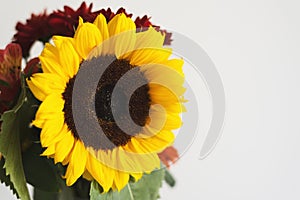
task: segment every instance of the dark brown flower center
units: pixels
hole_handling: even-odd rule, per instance
[[[70,130],[71,130],[75,138],[82,140],[86,146],[90,146],[96,149],[106,150],[125,145],[129,142],[132,137],[140,132],[141,127],[145,125],[149,114],[150,103],[149,88],[148,84],[144,84],[141,86],[137,85],[148,81],[138,67],[132,66],[127,60],[119,60],[111,56],[104,56],[96,59],[96,63],[98,63],[100,68],[102,63],[104,63],[108,60],[114,60],[105,70],[102,74],[93,97],[82,96],[82,98],[93,98],[95,103],[95,111],[98,123],[102,129],[103,133],[97,133],[97,137],[95,138],[90,135],[88,131],[82,133],[77,131],[75,126],[72,109],[72,97],[73,89],[76,77],[70,79],[63,94],[63,99],[65,100],[64,109],[65,122]],[[95,61],[84,61],[84,67],[89,67],[89,65],[95,65]],[[113,100],[112,96],[115,88],[119,91],[117,95]],[[129,122],[132,120],[137,126],[131,126]],[[120,80],[122,76],[122,84],[118,83]],[[127,76],[124,80],[124,76],[127,72]],[[120,86],[116,87],[117,82]],[[126,114],[129,111],[130,116]],[[107,142],[107,137],[110,142]],[[129,91],[134,91],[133,93]]]

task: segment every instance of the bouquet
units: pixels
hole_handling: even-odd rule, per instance
[[[182,123],[180,115],[184,110],[184,74],[182,68],[184,61],[180,58],[171,58],[173,49],[166,47],[172,43],[172,34],[151,23],[150,19],[147,15],[133,20],[133,15],[128,13],[123,7],[115,12],[109,8],[93,11],[84,1],[78,9],[73,9],[67,6],[50,14],[45,11],[40,14],[34,14],[24,23],[18,22],[12,42],[0,51],[0,102],[1,122],[0,145],[0,180],[10,187],[16,196],[21,199],[30,199],[27,183],[34,187],[34,199],[110,199],[153,200],[159,198],[159,189],[164,181],[174,187],[175,181],[168,169],[178,158],[178,153],[172,145],[175,138],[173,131],[179,128]],[[34,42],[41,42],[45,45],[39,55],[30,55]]]

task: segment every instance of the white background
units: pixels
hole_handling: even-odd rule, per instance
[[[299,118],[300,108],[299,81],[300,25],[299,2],[290,0],[233,0],[219,1],[213,0],[207,1],[197,0],[153,0],[149,1],[143,0],[112,1],[98,0],[94,2],[94,10],[110,6],[115,10],[122,5],[136,16],[147,14],[151,16],[154,23],[181,33],[191,38],[205,49],[214,62],[223,80],[227,101],[227,114],[222,138],[211,155],[204,160],[198,159],[201,146],[203,142],[203,136],[198,136],[191,147],[171,170],[177,179],[177,186],[171,189],[166,186],[160,191],[162,200],[189,199],[218,200],[222,199],[235,200],[264,200],[268,199],[277,200],[285,199],[294,200],[300,199],[300,137]],[[77,9],[81,1],[37,0],[20,1],[16,0],[2,1],[0,9],[0,48],[4,48],[15,32],[14,27],[17,21],[25,21],[32,12],[39,13],[46,7],[49,12],[55,9],[61,9],[65,3]],[[0,190],[1,199],[15,199],[7,188],[1,185]],[[208,112],[204,109],[202,115],[210,116]]]

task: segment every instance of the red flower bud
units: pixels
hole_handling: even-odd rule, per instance
[[[0,50],[0,114],[9,109],[13,106],[17,98],[20,91],[20,77],[21,69],[20,67],[22,59],[22,51],[20,45],[11,43],[13,44],[8,44],[4,50]]]
[[[169,168],[170,167],[170,163],[174,163],[173,164],[179,159],[179,156],[177,151],[172,145],[171,147],[167,147],[164,151],[158,154],[159,157],[163,164]]]
[[[36,57],[36,58],[31,59],[27,64],[23,71],[25,72],[23,73],[27,76],[30,76],[35,73],[41,72],[40,62],[39,58]]]

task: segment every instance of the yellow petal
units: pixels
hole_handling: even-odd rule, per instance
[[[130,175],[135,179],[135,183],[136,182],[142,178],[143,174],[144,173],[131,173]]]
[[[35,73],[30,79],[29,81],[27,78],[27,82],[30,89],[36,98],[42,101],[49,95],[53,93],[63,93],[64,90],[66,85],[66,82],[58,76],[54,74],[46,73]]]
[[[46,98],[48,94],[47,95],[47,91],[44,91],[43,88],[38,87],[30,81],[27,80],[27,83],[30,89],[33,94],[38,100],[42,101]]]
[[[63,164],[61,165],[67,165],[70,161],[72,154],[72,152],[73,154],[72,149],[69,153],[61,163]]]
[[[133,65],[139,66],[145,64],[154,63],[158,63],[167,60],[170,55],[171,55],[172,51],[171,49],[163,48],[164,38],[164,36],[159,32],[154,29],[155,28],[150,27],[147,31],[137,33],[135,48],[134,46],[135,51],[128,57],[131,62],[129,62]]]
[[[103,42],[91,51],[87,59],[91,59],[91,58],[100,56],[100,55],[104,56],[108,54],[110,53],[108,52],[113,52],[113,48],[111,47],[111,43],[109,39],[109,34],[107,22],[105,17],[103,14],[99,14],[96,19],[95,18],[94,25],[98,28],[101,33]]]
[[[140,148],[143,148],[143,151],[147,151],[152,153],[156,153],[160,152],[166,148],[167,147],[173,144],[175,137],[173,133],[170,131],[164,130],[154,136],[147,138],[135,138],[140,145]]]
[[[36,119],[46,119],[50,118],[51,119],[58,116],[56,116],[53,117],[52,115],[63,115],[64,99],[63,101],[62,96],[63,95],[54,93],[49,95],[48,95],[41,104],[36,114]]]
[[[172,104],[167,105],[169,106],[164,106],[164,107],[167,111],[168,112],[175,113],[179,113],[186,112],[186,110],[185,106],[181,103],[174,103]]]
[[[52,39],[56,47],[60,47],[63,42],[69,42],[73,44],[74,44],[74,39],[72,37],[68,37],[56,35],[52,37]]]
[[[169,85],[166,86],[154,83],[149,83],[149,88],[150,88],[149,92],[150,96],[152,102],[158,104],[166,103],[168,104],[172,103],[176,103],[180,102],[180,97],[185,90],[184,88],[180,87],[176,87],[176,88]]]
[[[108,24],[108,28],[110,37],[109,42],[109,53],[113,54],[114,53],[119,59],[123,59],[127,57],[128,57],[127,53],[132,51],[134,48],[136,40],[136,28],[135,24],[132,19],[128,17],[123,13],[116,15]]]
[[[168,113],[167,115],[167,119],[165,124],[164,129],[171,130],[177,129],[181,127],[182,125],[182,121],[180,115],[176,113]]]
[[[136,41],[136,34],[135,30],[129,30],[131,31],[127,31],[123,32],[115,37],[115,54],[118,59],[129,59],[129,57],[134,49],[134,48]]]
[[[66,81],[67,79],[67,77],[63,70],[62,71],[63,67],[60,65],[59,60],[59,49],[47,42],[40,56],[39,57],[41,64],[42,69],[44,73],[48,73],[55,74],[59,76],[64,80]]]
[[[89,23],[83,23],[81,18],[80,17],[80,22],[78,27],[76,31],[74,36],[75,44],[75,48],[80,56],[85,60],[93,48],[99,45],[102,41],[102,36],[99,29],[93,24]]]
[[[98,150],[97,152],[97,156],[96,156],[99,161],[105,165],[106,165],[111,168],[118,169],[120,168],[119,163],[119,157],[117,157],[117,152],[114,148],[113,150],[106,150],[108,151]]]
[[[166,65],[158,63],[152,64],[154,63],[150,64],[147,64],[140,67],[140,69],[148,79],[150,82],[159,84],[164,86],[168,88],[172,91],[176,91],[177,88],[183,88],[182,86],[184,83],[184,76],[176,71],[176,70]],[[174,93],[177,94],[177,92]]]
[[[80,60],[79,56],[73,46],[72,42],[68,40],[63,40],[60,45],[59,52],[59,58],[60,64],[63,68],[63,69],[68,76],[68,78],[72,78],[77,72],[80,64]]]
[[[61,131],[64,125],[64,119],[63,115],[58,115],[58,117],[57,118],[45,120],[45,122],[41,131],[40,137],[41,143],[41,144],[43,147],[47,147],[59,141],[63,138],[64,134],[61,134]]]
[[[184,60],[182,59],[173,59],[165,61],[161,63],[159,63],[165,66],[170,67],[170,68],[175,70],[178,74],[179,72],[179,75],[184,76],[183,70],[182,68],[184,64]]]
[[[65,176],[67,180],[66,179],[67,186],[73,185],[74,183],[84,172],[87,160],[87,152],[83,144],[80,140],[77,140],[75,143],[74,150],[73,148],[72,154],[67,171]]]
[[[127,163],[123,160],[126,160],[126,155],[120,151],[120,148],[114,148],[113,150],[109,150],[105,151],[101,150],[98,150],[97,155],[97,160],[98,160],[109,168],[114,170],[113,171],[117,170],[126,171],[127,171],[126,168]],[[116,184],[115,186],[117,186]]]
[[[66,185],[69,186],[73,185],[76,181],[78,179],[74,176],[72,175],[74,174],[73,170],[75,163],[69,163],[68,168],[67,166],[66,174],[62,177],[65,178],[66,178]]]
[[[119,34],[125,31],[129,31],[137,29],[136,28],[135,24],[132,19],[128,17],[123,13],[116,15],[113,19],[109,21],[108,26],[109,34],[111,38],[113,36]]]
[[[115,184],[118,191],[121,191],[127,184],[129,180],[129,174],[125,172],[115,170],[115,175],[114,184]]]
[[[104,191],[104,192],[108,192],[109,190],[112,186],[113,185],[114,173],[108,170],[104,170],[104,168],[108,168],[107,167],[98,161],[95,157],[95,156],[90,153],[89,154],[87,161],[87,165],[86,167],[88,171],[93,177],[102,187]]]
[[[154,29],[153,27],[148,27],[150,28],[146,31],[141,32],[137,33],[137,39],[135,47],[136,50],[140,49],[149,48],[162,48],[163,46],[165,37],[159,32]]]
[[[104,15],[103,14],[99,14],[96,18],[94,22],[94,26],[95,24],[101,33],[103,41],[107,40],[109,37],[109,33],[106,19]]]
[[[130,63],[131,65],[140,66],[147,64],[154,63],[160,63],[166,61],[171,56],[172,52],[172,50],[168,48],[143,48],[145,49],[140,49],[136,50],[131,54]]]
[[[55,157],[54,159],[55,163],[62,162],[64,160],[71,150],[74,144],[74,138],[71,132],[72,131],[67,131],[69,132],[66,132],[64,137],[58,142],[57,141],[56,148],[56,152]],[[61,134],[63,134],[62,132]]]
[[[123,158],[122,162],[123,162],[124,171],[131,173],[135,173],[150,172],[157,168],[159,168],[160,164],[160,161],[156,153],[151,153],[147,151],[147,150],[140,145],[139,141],[132,138],[132,140],[122,147],[123,150],[118,154]]]
[[[54,155],[55,153],[55,145],[52,145],[48,147],[47,148],[41,155],[41,156],[45,156],[49,157]]]
[[[83,178],[87,179],[88,181],[92,181],[94,179],[90,173],[86,170],[83,174]]]
[[[159,131],[165,129],[170,130],[177,129],[182,125],[182,121],[179,113],[166,112],[166,110],[162,110],[164,109],[153,107],[155,108],[151,108],[150,117],[151,115],[151,121],[149,124],[150,128],[157,131],[157,130]]]

